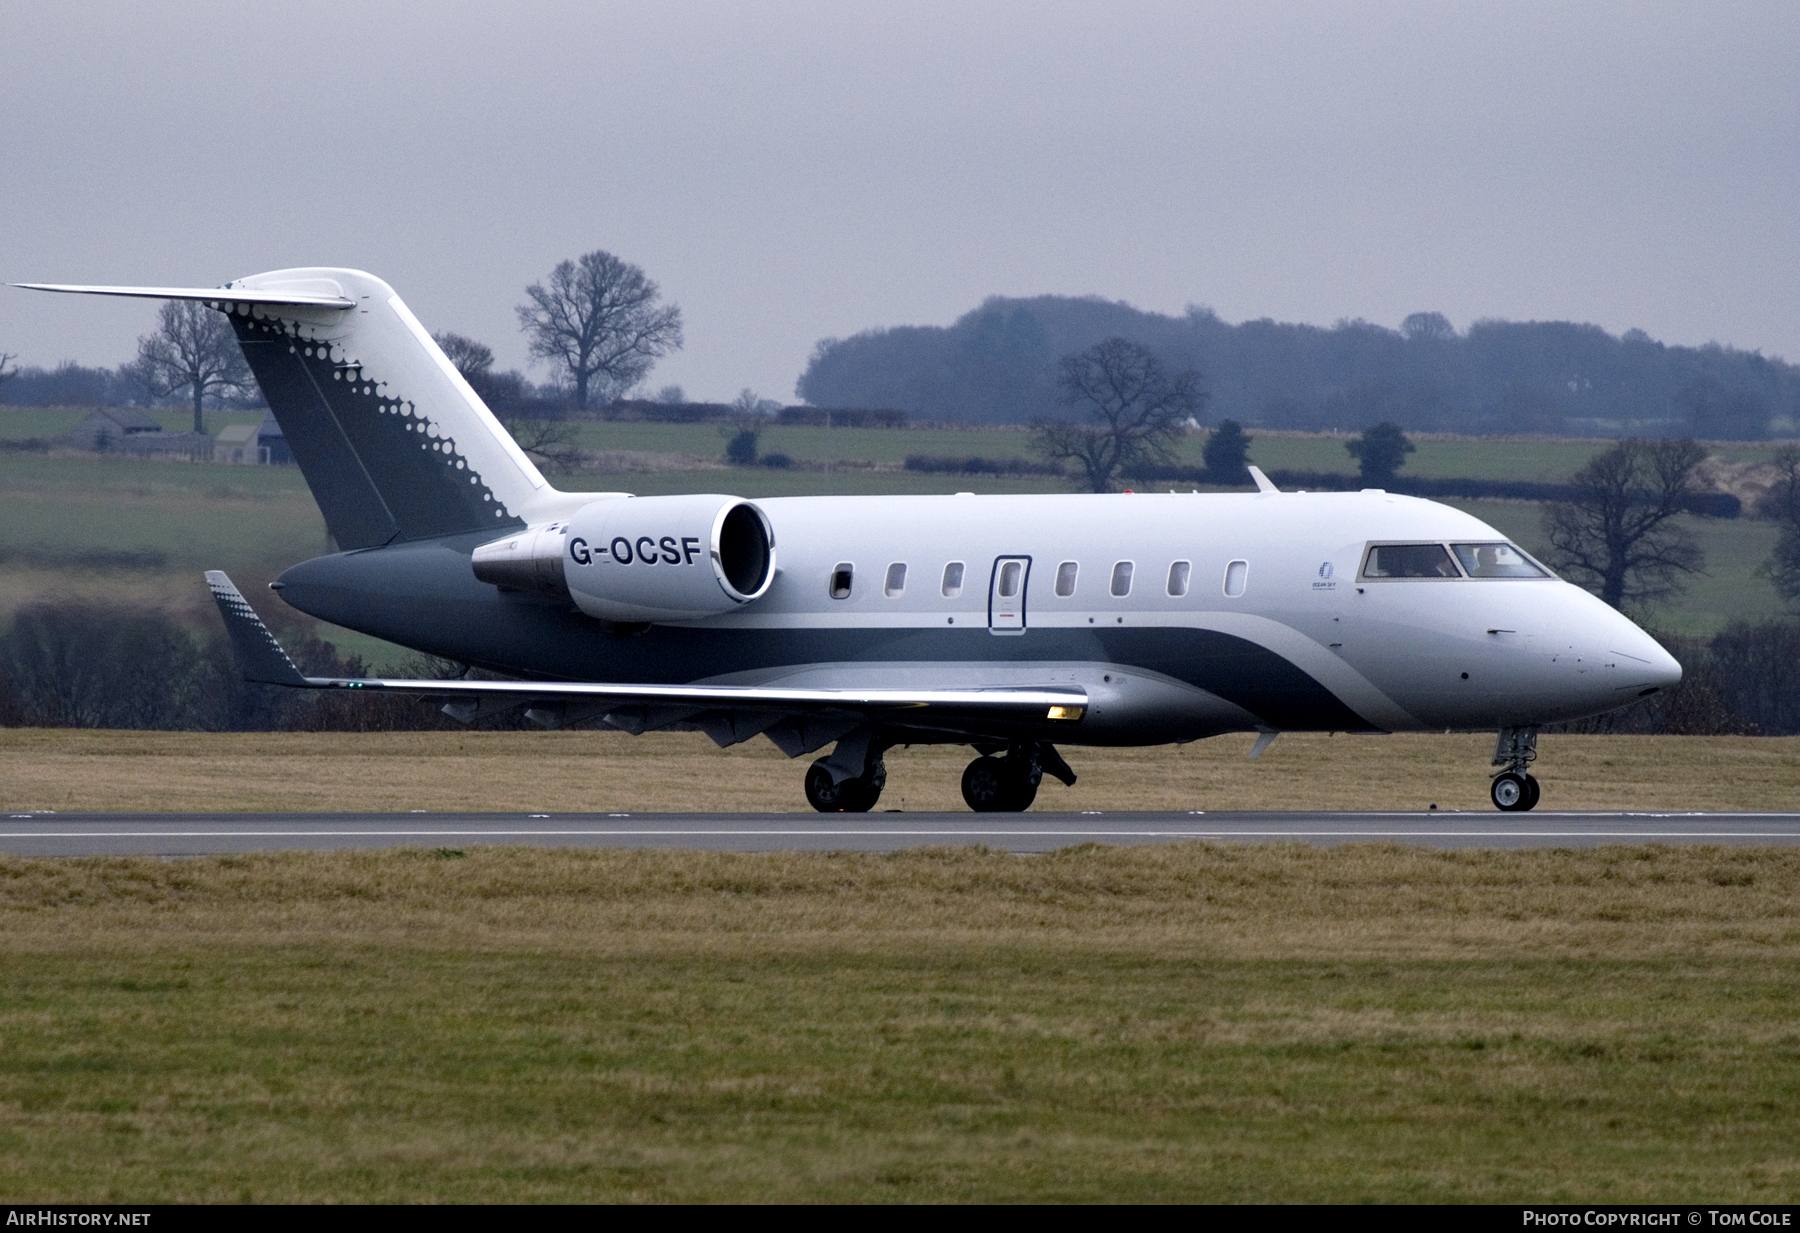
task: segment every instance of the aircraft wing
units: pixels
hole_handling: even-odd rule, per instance
[[[944,690],[871,689],[861,690],[704,685],[652,685],[554,681],[305,677],[224,572],[207,570],[206,577],[225,622],[246,680],[295,688],[399,692],[447,699],[446,712],[464,720],[519,705],[531,706],[539,714],[576,720],[604,715],[615,726],[637,731],[678,726],[699,727],[723,746],[770,729],[789,717],[840,715],[926,728],[978,731],[990,724],[1075,725],[1085,716],[1089,696],[1078,686]],[[786,749],[784,734],[770,731],[771,738]]]

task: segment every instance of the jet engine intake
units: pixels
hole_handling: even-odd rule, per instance
[[[559,562],[571,599],[585,614],[610,622],[637,622],[694,619],[726,613],[765,595],[776,574],[773,531],[767,516],[755,505],[734,496],[708,494],[599,500],[580,509],[566,525]]]

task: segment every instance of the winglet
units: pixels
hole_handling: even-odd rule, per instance
[[[1279,493],[1279,489],[1268,478],[1260,468],[1254,465],[1248,465],[1248,470],[1260,493],[1267,494]]]
[[[210,570],[204,575],[222,615],[245,681],[304,688],[313,685],[299,670],[223,570]]]

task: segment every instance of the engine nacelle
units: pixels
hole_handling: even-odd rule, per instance
[[[472,553],[472,568],[477,580],[504,588],[566,599],[571,598],[565,579],[563,557],[567,523],[559,522],[526,528],[504,538],[477,547]]]
[[[705,495],[605,499],[585,506],[565,522],[529,528],[475,549],[472,564],[477,578],[495,585],[571,599],[585,614],[607,621],[631,623],[693,619],[729,612],[766,594],[776,573],[772,528],[765,514],[753,504],[731,496]]]

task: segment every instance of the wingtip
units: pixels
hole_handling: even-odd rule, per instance
[[[1264,473],[1260,468],[1254,465],[1248,465],[1247,468],[1260,493],[1269,494],[1279,493],[1279,489]]]
[[[296,667],[282,646],[224,571],[207,570],[205,576],[235,649],[244,678],[253,682],[298,687],[310,686],[311,682]]]

